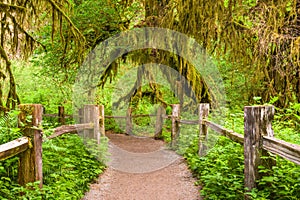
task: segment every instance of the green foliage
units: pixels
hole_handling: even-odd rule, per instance
[[[200,158],[197,154],[198,148],[198,141],[196,137],[193,144],[189,147],[184,155],[186,158],[191,169],[199,180],[199,184],[202,185],[201,194],[208,199],[243,199],[245,191],[244,186],[244,173],[243,148],[240,144],[235,143],[224,137],[220,137],[215,145],[211,149],[206,156]],[[299,181],[300,172],[299,174],[300,166],[276,156],[276,164],[271,170],[260,166],[260,173],[264,174],[261,179],[257,182],[258,188],[248,193],[252,198],[257,200],[270,199],[299,199],[300,189]],[[277,109],[273,126],[276,137],[292,143],[300,144],[300,140],[296,123],[294,116],[298,112],[298,108],[297,104],[291,104],[291,106],[285,110]],[[229,111],[225,123],[225,127],[239,133],[243,134],[244,130],[244,122],[242,110],[238,107]],[[276,101],[276,97],[272,100]]]
[[[249,193],[253,199],[284,199],[295,200],[300,199],[300,187],[299,183],[300,177],[300,167],[293,163],[289,161],[283,159],[277,156],[276,161],[277,165],[272,167],[272,170],[264,168],[263,166],[260,166],[260,172],[268,175],[262,177],[258,182],[258,189],[254,189]]]
[[[86,149],[86,147],[83,143],[82,139],[75,135],[65,135],[55,139],[51,140],[47,142],[43,145],[44,155],[43,153],[44,167],[44,181],[47,186],[51,188],[52,192],[48,191],[45,194],[54,199],[74,198],[79,199],[83,196],[84,192],[88,190],[89,183],[95,179],[104,169],[104,165],[96,159],[94,155]]]
[[[226,111],[226,115],[227,115],[225,120],[224,121],[224,127],[235,132],[240,133],[238,134],[243,134],[244,132],[244,114],[243,110],[238,107],[235,107],[235,109],[230,109]],[[212,121],[215,121],[213,118]]]
[[[239,66],[238,66],[234,64],[226,62],[225,60],[219,59],[215,64],[217,65],[223,79],[223,83],[225,88],[226,94],[226,101],[229,107],[230,108],[241,107],[248,104],[248,97],[247,93],[249,93],[250,88],[247,87],[247,81],[249,77],[249,74],[245,75],[241,69],[240,71]]]
[[[171,142],[171,133],[170,129],[167,128],[167,126],[164,126],[162,130],[162,136],[161,137],[163,138],[161,138],[164,142],[169,143]]]
[[[92,153],[88,151],[83,143],[82,139],[75,135],[65,135],[55,139],[50,140],[43,144],[43,167],[44,185],[42,190],[37,189],[38,183],[33,183],[28,185],[29,188],[36,188],[34,190],[19,186],[16,182],[17,170],[17,163],[18,159],[17,157],[0,162],[0,173],[1,177],[0,182],[0,198],[3,199],[81,199],[86,191],[89,189],[89,183],[96,179],[99,174],[103,172],[104,166]],[[19,196],[20,192],[24,194],[23,197]]]
[[[224,137],[220,137],[214,148],[210,150],[206,156],[200,158],[197,154],[198,149],[197,146],[198,145],[197,140],[194,141],[194,145],[189,148],[185,154],[188,164],[195,175],[199,179],[198,184],[202,185],[201,195],[205,196],[208,199],[243,199],[245,191],[244,188],[244,171],[243,148],[240,144],[235,143]],[[272,171],[261,166],[259,172],[265,174],[257,183],[259,187],[248,193],[254,200],[273,199],[299,199],[300,189],[299,181],[300,179],[300,167],[293,163],[278,157],[276,157],[276,165],[272,167]]]
[[[300,103],[294,103],[290,102],[288,107],[286,108],[281,109],[279,108],[275,108],[276,110],[275,121],[275,125],[278,126],[279,135],[282,136],[282,134],[280,133],[283,127],[288,127],[291,129],[298,131],[300,130]],[[299,140],[298,139],[300,145],[300,138]],[[285,138],[289,140],[291,139]]]
[[[199,132],[199,127],[196,125],[181,125],[180,128],[180,134],[178,139],[174,148],[178,154],[183,155],[187,150],[189,148],[195,144],[193,143],[197,140]],[[171,133],[171,129],[169,133],[170,135]],[[171,121],[170,119],[169,121]]]
[[[22,62],[14,62],[13,66],[15,77],[17,83],[17,91],[20,97],[21,103],[29,103],[42,104],[45,108],[47,113],[53,114],[58,112],[58,106],[65,106],[65,113],[71,113],[72,109],[71,95],[72,93],[72,85],[68,84],[69,83],[61,84],[57,83],[52,77],[47,74],[41,73],[42,69],[42,65],[39,66],[28,63]]]
[[[11,186],[16,186],[15,182],[17,181],[18,167],[19,158],[18,157],[14,157],[4,161],[0,161],[0,198],[2,195],[2,193],[10,193]],[[0,144],[3,144],[9,142],[22,136],[22,133],[21,133],[19,128],[15,128],[17,127],[17,117],[19,113],[18,111],[13,110],[0,117]]]
[[[103,88],[98,88],[97,95],[96,93],[97,98],[96,103],[104,105],[105,109],[105,115],[125,116],[127,111],[128,106],[132,108],[132,115],[147,114],[156,114],[157,109],[160,104],[153,99],[153,96],[149,95],[150,96],[145,95],[135,101],[128,102],[129,99],[134,97],[129,95],[128,98],[124,98],[122,102],[117,102],[122,98],[129,94],[135,83],[137,74],[137,67],[132,63],[120,63],[120,69],[121,69],[111,82],[107,82]],[[140,133],[149,133],[153,134],[155,125],[155,117],[139,117],[137,118],[133,118],[133,132],[137,134]],[[109,119],[105,118],[105,126],[107,130],[112,130],[115,132],[124,132],[125,128],[125,119]],[[166,85],[164,85],[159,88],[162,94],[163,100],[168,104],[177,103],[178,99],[174,95],[167,82]],[[141,91],[145,93],[149,93],[150,88],[149,83],[146,81],[142,84]],[[167,106],[166,110],[167,114],[171,114],[171,107]],[[157,80],[159,83],[164,82],[161,80]],[[163,78],[156,74],[159,78]]]
[[[109,2],[106,0],[92,0],[88,1],[84,1],[79,4],[75,6],[74,15],[72,18],[79,30],[81,30],[87,41],[87,44],[92,47],[101,41],[103,41],[112,35],[116,34],[120,31],[119,24],[121,21],[121,15],[117,12],[116,7],[118,6],[116,0],[113,0]]]
[[[6,113],[2,116],[0,116],[0,144],[6,143],[22,136],[21,131],[20,133],[20,128],[16,128],[18,127],[18,117],[19,111],[13,110],[9,111],[11,112]]]
[[[190,147],[184,155],[187,160],[188,164],[192,170],[199,180],[199,184],[203,186],[201,193],[207,199],[234,199],[243,199],[244,188],[243,171],[243,150],[242,146],[236,143],[232,142],[228,139],[221,136],[215,146],[211,149],[205,157],[199,158],[197,154],[198,147],[198,140],[194,140],[194,145]]]
[[[69,29],[68,28],[68,23],[64,23],[60,31],[55,31],[53,37],[49,36],[53,34],[51,24],[46,24],[39,34],[42,43],[46,48],[46,53],[43,47],[35,51],[34,58],[30,60],[37,66],[42,66],[41,74],[52,78],[52,84],[61,87],[62,83],[73,84],[79,69],[83,62],[87,59],[90,59],[86,56],[99,44],[110,37],[119,33],[123,30],[127,30],[130,26],[131,20],[135,20],[141,11],[141,4],[138,2],[124,5],[122,1],[116,0],[91,0],[87,1],[75,1],[72,7],[72,12],[69,16],[70,19],[82,35],[84,40],[79,52],[74,51],[74,49],[78,48],[78,44],[74,42],[70,43],[65,43],[71,38],[68,38]]]

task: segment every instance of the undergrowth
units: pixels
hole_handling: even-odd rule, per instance
[[[243,150],[241,145],[232,142],[226,138],[220,137],[215,146],[210,151],[206,156],[200,158],[197,153],[198,151],[198,141],[196,140],[194,141],[194,145],[189,148],[184,155],[190,167],[194,174],[198,179],[198,184],[202,185],[201,195],[206,197],[208,199],[243,199],[243,191],[244,193],[243,184]]]
[[[184,154],[190,168],[198,179],[198,184],[202,186],[201,195],[208,199],[218,200],[221,199],[243,199],[246,192],[252,199],[259,200],[293,200],[300,199],[300,166],[277,156],[269,155],[276,160],[276,165],[271,169],[267,169],[262,166],[259,167],[259,171],[264,174],[261,179],[257,181],[257,188],[247,193],[244,187],[244,163],[243,146],[224,137],[221,135],[215,144],[204,157],[199,157],[197,153],[198,151],[198,141],[196,138]],[[279,138],[292,143],[300,144],[300,137],[297,133],[299,126],[299,122],[297,116],[295,116],[297,106],[293,106],[285,111],[277,109],[273,126],[275,137]],[[224,126],[237,132],[243,134],[243,112],[239,110],[230,111],[230,112]]]
[[[0,199],[63,199],[61,200],[70,199],[81,199],[89,188],[89,184],[98,177],[99,174],[102,173],[105,167],[103,163],[97,159],[93,153],[87,150],[82,139],[77,135],[68,134],[48,141],[43,143],[43,188],[38,190],[38,182],[28,184],[25,188],[17,184],[18,156],[0,162]],[[5,137],[0,137],[0,143],[3,142],[3,138],[7,142]],[[46,133],[51,131],[45,131]],[[24,194],[21,197],[20,194]]]

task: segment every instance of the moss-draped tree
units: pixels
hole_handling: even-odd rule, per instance
[[[201,102],[207,102],[212,103],[214,99],[214,91],[210,91],[202,76],[196,68],[196,66],[191,65],[188,61],[178,55],[158,49],[143,49],[126,54],[127,60],[132,64],[138,66],[149,63],[159,63],[167,66],[170,68],[161,68],[163,74],[166,80],[170,83],[170,87],[178,97],[182,105],[184,100],[181,95],[185,95],[191,98],[193,100],[185,103],[189,107],[193,104]],[[142,67],[137,70],[137,79],[130,92],[125,96],[120,98],[115,105],[117,105],[125,99],[129,99],[131,105],[136,106],[142,98],[151,96],[153,103],[161,103],[165,108],[167,104],[160,89],[160,85],[156,84],[155,76],[151,70]],[[136,27],[164,27],[161,19],[164,19],[170,12],[169,8],[172,1],[168,0],[150,0],[144,2],[144,16],[138,24],[136,24]],[[110,78],[114,78],[121,66],[117,64],[118,60],[108,67],[105,74],[101,78],[99,86],[104,86],[106,81]],[[144,79],[148,84],[147,90],[142,90],[142,83]],[[174,69],[181,75],[178,77],[171,76]],[[181,92],[178,88],[182,88]],[[187,44],[179,44],[182,45],[189,45]]]
[[[43,46],[41,42],[42,39],[35,33],[42,27],[51,24],[52,34],[52,40],[56,32],[59,32],[61,44],[66,47],[65,51],[71,50],[66,46],[74,41],[76,49],[72,49],[75,55],[81,55],[82,47],[85,43],[85,39],[81,33],[73,23],[69,16],[72,11],[72,4],[67,0],[60,1],[54,0],[46,0],[42,1],[36,0],[31,1],[23,0],[5,0],[0,3],[0,16],[1,20],[0,29],[0,54],[1,58],[0,63],[0,110],[4,111],[11,108],[15,108],[20,101],[16,91],[16,85],[12,71],[11,60],[17,58],[21,58],[26,59],[38,45]],[[72,57],[76,62],[83,58],[77,56]],[[68,33],[63,32],[63,26],[68,26]]]
[[[238,75],[242,77],[244,83],[243,92],[243,100],[250,101],[255,96],[261,96],[264,102],[268,101],[273,97],[278,97],[277,106],[286,107],[291,102],[300,101],[300,69],[299,65],[300,33],[300,0],[278,0],[274,1],[260,0],[230,0],[218,1],[196,0],[147,0],[140,4],[144,5],[144,18],[138,24],[132,23],[131,18],[121,16],[117,26],[105,27],[116,32],[130,28],[130,25],[160,27],[167,28],[181,32],[193,38],[204,47],[207,53],[232,65],[231,72],[224,72],[234,77]],[[0,44],[1,61],[0,80],[0,106],[2,110],[15,106],[18,102],[15,83],[11,68],[11,59],[15,56],[27,57],[37,45],[43,46],[41,35],[35,33],[43,26],[52,24],[50,37],[62,46],[60,53],[62,59],[58,60],[62,67],[71,66],[75,63],[81,63],[86,49],[90,49],[111,35],[95,34],[85,30],[92,30],[83,21],[75,25],[74,21],[79,21],[80,15],[75,18],[70,17],[74,6],[67,0],[62,1],[52,0],[36,1],[16,0],[5,0],[0,3],[1,13]],[[195,72],[195,67],[182,58],[160,50],[144,50],[138,52],[134,52],[127,56],[135,63],[140,64],[152,61],[165,64],[176,70],[187,79],[188,85],[194,92],[197,102],[211,102],[214,98],[214,91],[209,91],[200,74]],[[116,75],[120,67],[118,64],[114,63],[107,68],[106,73],[100,81],[99,86],[105,84],[109,77]],[[152,92],[159,101],[163,102],[158,85],[150,85]],[[118,2],[124,7],[129,7],[140,1],[126,0]],[[138,99],[143,97],[141,91],[132,91],[131,98]],[[76,6],[80,5],[83,1],[73,1]],[[5,83],[8,83],[8,91],[4,90]],[[151,79],[152,76],[143,76],[138,77]],[[92,32],[101,30],[96,28]],[[125,12],[121,9],[119,13]]]
[[[275,1],[263,0],[256,1],[252,0],[227,0],[223,1],[189,0],[184,1],[174,0],[170,0],[168,12],[161,21],[161,26],[176,30],[194,37],[210,54],[219,59],[225,60],[234,66],[231,73],[233,78],[238,70],[244,77],[244,91],[247,101],[251,101],[252,97],[256,96],[260,96],[265,103],[273,97],[278,97],[277,105],[283,107],[287,106],[291,102],[300,102],[300,41],[300,0],[277,0]]]
[[[72,83],[76,75],[76,71],[84,60],[86,54],[98,44],[112,35],[128,28],[129,20],[135,17],[134,11],[138,9],[138,5],[126,1],[112,0],[103,0],[75,1],[65,0],[61,1],[55,0],[45,0],[41,1],[37,0],[30,1],[24,0],[5,0],[0,3],[0,15],[1,19],[0,30],[1,41],[0,50],[0,110],[4,111],[15,107],[20,102],[16,90],[16,85],[13,74],[11,64],[12,60],[17,59],[27,59],[37,48],[41,50],[35,52],[38,58],[34,59],[34,63],[43,67],[42,72],[52,77],[54,83]]]
[[[263,102],[267,102],[274,97],[278,98],[276,105],[282,107],[288,106],[290,102],[300,102],[300,68],[299,64],[300,52],[300,16],[300,0],[257,1],[251,0],[227,0],[223,1],[189,0],[184,1],[178,0],[149,0],[144,2],[145,17],[139,26],[150,26],[167,28],[178,31],[196,39],[197,42],[201,44],[208,54],[232,66],[230,72],[224,72],[230,77],[233,84],[236,84],[235,79],[242,83],[241,91],[244,95],[238,95],[238,100],[245,102],[251,102],[255,96],[261,97]],[[211,102],[214,97],[213,91],[209,91],[200,76],[188,76],[193,69],[184,59],[171,55],[167,55],[166,52],[158,52],[162,60],[155,60],[170,66],[179,71],[188,81],[197,97],[197,101]],[[150,57],[151,53],[143,51],[140,55],[136,54],[134,59],[142,63],[148,62],[142,57]],[[141,92],[137,92],[132,94],[141,96]]]

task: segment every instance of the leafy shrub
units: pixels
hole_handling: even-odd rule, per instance
[[[189,166],[199,180],[199,184],[203,186],[201,193],[207,199],[243,199],[244,190],[243,165],[243,150],[242,146],[229,140],[228,138],[220,137],[214,148],[211,149],[206,156],[200,158],[197,153],[198,149],[198,141],[196,140],[194,141],[194,145],[188,149],[184,156],[187,160]]]
[[[18,157],[16,157],[0,162],[0,199],[81,199],[86,191],[89,189],[89,185],[93,180],[97,178],[99,174],[103,172],[104,164],[95,158],[86,148],[81,138],[76,135],[64,135],[48,141],[43,144],[43,168],[44,184],[41,190],[38,189],[38,183],[30,183],[27,187],[35,188],[34,190],[19,186],[17,183],[17,173]],[[19,196],[22,192],[23,196]]]
[[[3,144],[18,138],[22,136],[22,133],[20,132],[20,128],[16,128],[18,127],[18,117],[19,111],[13,110],[9,112],[0,117],[0,144]]]
[[[249,194],[253,199],[268,199],[295,200],[300,199],[300,167],[293,163],[277,156],[276,157],[276,165],[272,167],[272,170],[266,168],[262,166],[258,167],[260,172],[268,175],[263,176],[257,183],[258,187],[257,189],[253,189]]]

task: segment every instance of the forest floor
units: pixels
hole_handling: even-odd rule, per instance
[[[142,138],[120,134],[106,133],[109,140],[109,145],[110,159],[108,163],[108,167],[95,183],[92,184],[89,191],[82,200],[91,200],[95,199],[104,200],[191,200],[200,200],[199,187],[195,186],[195,181],[183,158],[179,156],[173,151],[167,149],[164,142],[150,138]]]

